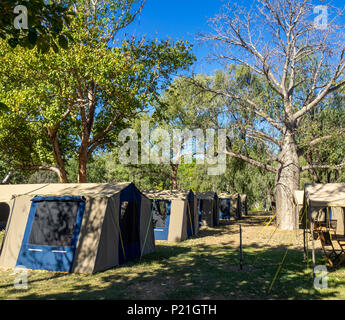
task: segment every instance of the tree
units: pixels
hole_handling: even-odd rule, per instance
[[[70,36],[66,29],[64,31],[64,26],[68,26],[71,20],[72,13],[71,6],[72,1],[67,0],[61,1],[29,0],[31,1],[1,0],[0,27],[0,38],[7,39],[8,43],[13,47],[19,45],[31,49],[37,45],[41,51],[46,52],[51,45],[57,51],[59,46],[66,48]]]
[[[237,158],[275,174],[275,191],[278,219],[280,229],[290,230],[294,228],[292,195],[299,186],[301,171],[316,168],[330,168],[339,169],[345,165],[339,162],[337,166],[326,164],[321,166],[315,162],[302,168],[299,160],[297,136],[305,118],[333,93],[345,86],[344,72],[345,66],[345,51],[343,35],[336,16],[327,26],[319,24],[319,17],[315,17],[313,3],[309,0],[255,0],[249,10],[230,2],[224,5],[220,14],[209,21],[214,31],[208,35],[201,35],[202,40],[212,42],[217,49],[216,58],[228,64],[236,64],[249,70],[246,89],[237,87],[232,72],[224,74],[224,87],[214,87],[199,85],[199,87],[227,100],[231,112],[251,119],[246,125],[246,131],[258,139],[263,140],[275,146],[274,156],[262,161],[254,159],[232,150],[225,151],[229,156]],[[325,142],[336,134],[343,134],[343,129],[337,128],[331,135],[314,137],[308,143]],[[262,81],[261,92],[251,86],[258,83],[255,79]]]
[[[61,182],[68,182],[68,175],[65,167],[66,161],[76,155],[78,160],[78,182],[82,183],[87,181],[87,164],[96,150],[114,148],[117,143],[117,135],[134,118],[157,99],[159,91],[169,84],[172,76],[177,70],[187,68],[194,60],[188,44],[182,41],[151,41],[131,39],[118,42],[116,36],[118,31],[127,26],[142,8],[143,1],[122,0],[94,2],[92,8],[79,3],[75,8],[75,14],[69,26],[74,40],[72,45],[58,53],[51,48],[48,55],[42,55],[36,49],[28,51],[21,48],[9,49],[3,41],[1,45],[0,54],[5,66],[0,72],[1,99],[10,107],[10,111],[5,113],[0,122],[0,144],[3,148],[7,161],[25,170],[49,170],[57,173]]]

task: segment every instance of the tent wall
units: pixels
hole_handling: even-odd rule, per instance
[[[345,208],[337,207],[333,207],[332,210],[332,220],[337,220],[337,227],[336,231],[337,235],[344,235],[345,237],[345,224],[344,220]]]
[[[239,195],[238,194],[236,195],[232,195],[231,198],[230,203],[231,201],[230,209],[231,215],[236,219],[240,219],[241,217],[241,204]]]
[[[110,217],[116,213],[115,207],[115,201],[111,198],[87,198],[85,210],[76,250],[72,272],[81,273],[91,273],[103,270],[108,268],[112,257],[107,255],[109,246],[114,252],[115,255],[117,251],[117,247],[114,243],[107,243],[111,238],[110,232],[116,233],[117,229],[112,225],[107,224],[112,222]]]
[[[172,200],[171,203],[171,212],[170,219],[169,232],[168,241],[177,242],[183,241],[187,239],[187,201],[183,200]]]
[[[141,254],[144,255],[151,253],[155,251],[155,247],[154,232],[152,222],[152,214],[151,210],[152,206],[152,201],[146,197],[142,196],[141,201],[141,205],[140,228],[140,242]]]
[[[241,206],[242,214],[246,216],[248,215],[248,204],[247,195],[243,194],[241,195],[240,196]]]
[[[31,205],[31,196],[19,196],[10,201],[11,212],[7,224],[0,257],[0,267],[15,268],[18,256],[21,248],[24,235],[28,218]]]
[[[302,223],[301,218],[302,220],[303,212],[303,205],[296,205],[295,203],[295,213],[294,211],[295,219],[295,225],[296,229],[300,228],[300,226]]]

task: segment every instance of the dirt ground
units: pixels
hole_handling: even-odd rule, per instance
[[[240,225],[242,229],[242,242],[244,247],[251,247],[270,248],[280,246],[288,246],[292,249],[298,249],[303,250],[303,230],[291,231],[282,231],[277,228],[275,223],[275,219],[271,220],[274,216],[269,213],[261,212],[257,213],[251,213],[250,216],[244,217],[244,219],[236,222],[232,221],[221,220],[219,228],[213,228],[212,230],[219,229],[218,235],[217,233],[207,239],[207,243],[217,245],[223,243],[232,243],[234,247],[239,246],[240,242]],[[207,232],[213,233],[212,232],[210,228],[202,227],[200,232],[203,238]],[[320,249],[321,247],[319,241],[315,241],[315,248]]]

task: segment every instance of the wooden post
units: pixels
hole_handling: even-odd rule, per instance
[[[243,226],[239,225],[240,229],[240,269],[242,272],[243,268],[243,255],[242,240],[242,227]]]

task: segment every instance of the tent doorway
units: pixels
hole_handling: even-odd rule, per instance
[[[10,206],[5,202],[0,202],[0,231],[4,229],[5,228],[9,217],[10,211]]]
[[[188,238],[189,238],[196,234],[195,221],[194,214],[193,214],[195,209],[194,204],[194,196],[191,192],[188,196],[187,207],[187,232]]]
[[[40,197],[36,196],[32,200],[31,206],[21,248],[16,266],[24,266],[29,269],[67,272],[71,272],[82,220],[85,208],[85,200],[81,197]]]
[[[138,202],[134,201],[121,201],[120,224],[120,229],[119,258],[120,264],[133,260],[139,256],[140,256],[140,223],[139,219],[140,213],[139,208],[140,206]]]
[[[231,204],[230,203],[230,199],[224,198],[220,198],[219,201],[219,207],[220,219],[230,220],[230,208]]]

